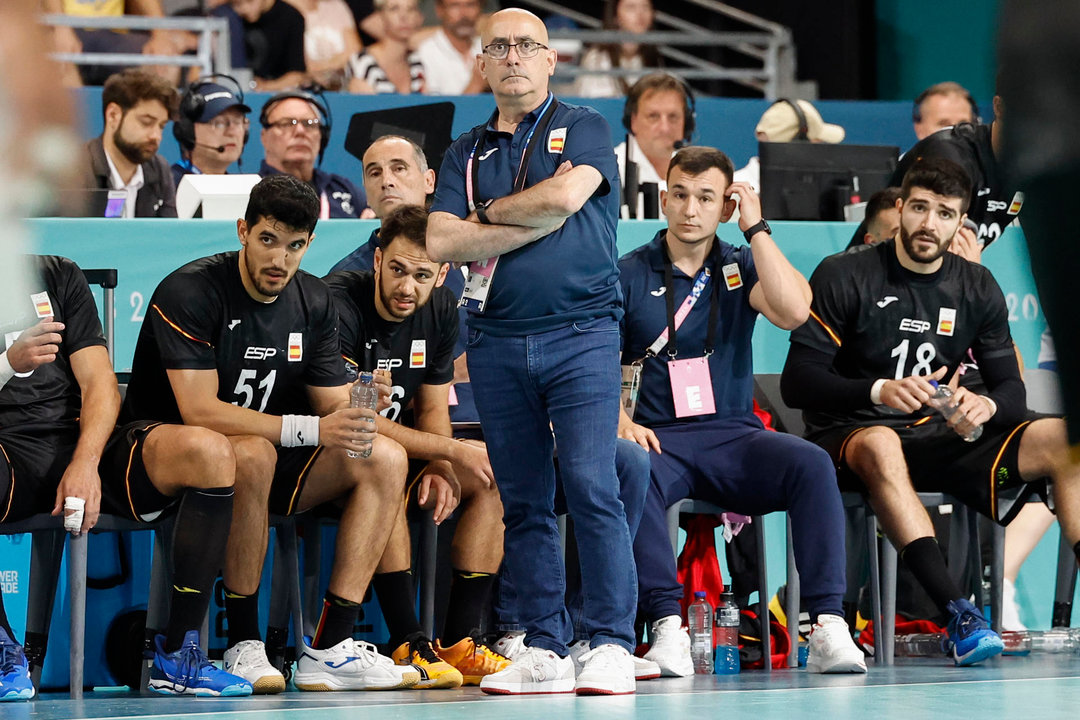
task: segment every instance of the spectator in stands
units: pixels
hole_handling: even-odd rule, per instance
[[[328,90],[341,90],[345,87],[348,61],[359,52],[362,46],[352,14],[343,0],[287,0],[303,14],[305,23],[304,48],[306,71],[313,81]]]
[[[325,172],[316,167],[328,142],[330,130],[326,108],[320,100],[310,93],[298,90],[280,93],[271,97],[263,106],[260,117],[262,127],[261,140],[265,154],[258,173],[264,177],[278,173],[289,174],[311,184],[319,195],[321,203],[320,218],[358,218],[365,205],[364,195],[350,180],[340,175]]]
[[[676,149],[689,143],[695,126],[692,91],[683,80],[667,72],[654,72],[643,77],[634,84],[627,95],[623,116],[623,123],[627,133],[625,141],[614,148],[622,180],[626,181],[627,162],[636,163],[638,183],[655,183],[661,192],[665,190],[669,160]],[[644,198],[639,197],[635,218],[643,218]]]
[[[605,73],[613,69],[642,71],[660,66],[661,62],[655,46],[629,42],[621,42],[593,46],[587,49],[580,63],[581,69],[596,70],[596,74],[585,74],[577,76],[570,94],[581,97],[620,97],[628,94],[632,85],[641,77],[640,73],[628,76],[613,76]],[[654,10],[652,0],[607,0],[604,9],[604,29],[632,33],[645,33],[651,30],[654,20]]]
[[[812,319],[794,332],[780,387],[787,404],[804,410],[809,439],[828,450],[839,471],[841,483],[864,492],[885,532],[948,623],[947,651],[958,665],[971,665],[1003,651],[1003,642],[949,576],[930,521],[915,491],[946,492],[1000,523],[1008,524],[1032,494],[1045,494],[1048,479],[1063,533],[1080,557],[1080,467],[1070,461],[1064,422],[1057,418],[1036,418],[1027,411],[1023,386],[1010,333],[1004,296],[988,270],[946,251],[963,220],[972,184],[962,166],[943,158],[925,158],[913,164],[902,185],[900,239],[826,258],[812,275]],[[929,381],[943,381],[963,363],[970,349],[979,366],[986,388],[982,395],[960,385],[953,393],[954,410],[947,420],[929,404],[936,391]],[[983,426],[981,437],[965,441],[977,426]]]
[[[130,69],[109,77],[103,89],[102,102],[105,128],[102,135],[89,141],[86,145],[89,161],[84,187],[120,191],[126,194],[120,212],[110,212],[108,216],[125,217],[176,217],[175,187],[167,161],[157,153],[165,126],[177,112],[178,92],[163,78],[144,70]]]
[[[841,143],[845,136],[844,128],[838,125],[825,123],[817,109],[809,101],[781,99],[772,104],[761,117],[755,129],[756,139],[760,142],[792,142]],[[747,165],[735,172],[735,182],[748,182],[756,191],[760,193],[760,165],[758,156],[751,156]]]
[[[53,30],[55,47],[58,52],[73,53],[122,53],[154,55],[178,55],[181,51],[172,32],[164,30],[134,31],[58,27]],[[119,0],[115,2],[86,2],[82,0],[42,0],[43,12],[85,17],[120,17],[126,14],[151,17],[165,17],[160,0]],[[79,65],[76,73],[73,68],[65,72],[65,82],[72,84],[78,81],[87,85],[101,85],[111,75],[122,70],[124,66]],[[177,84],[179,77],[179,68],[163,66],[150,68]]]
[[[416,55],[422,63],[425,83],[424,92],[431,95],[461,95],[478,93],[486,89],[486,83],[477,68],[475,57],[481,53],[479,32],[477,26],[482,10],[481,0],[435,0],[435,11],[442,25],[417,47]]]
[[[812,673],[866,672],[863,653],[855,646],[844,618],[842,599],[845,588],[844,519],[834,471],[826,453],[798,437],[766,431],[753,412],[753,372],[750,359],[755,317],[760,313],[780,329],[793,330],[808,319],[811,294],[807,281],[779,251],[761,214],[760,199],[747,183],[732,183],[733,165],[725,154],[708,147],[687,147],[673,155],[662,202],[668,226],[649,243],[619,259],[620,279],[624,298],[623,365],[643,361],[636,417],[620,412],[619,435],[650,450],[652,479],[634,546],[639,588],[639,606],[650,624],[651,647],[645,657],[658,663],[664,675],[693,675],[689,637],[679,610],[683,589],[678,582],[666,524],[666,507],[686,497],[700,498],[749,515],[786,510],[790,516],[804,602],[814,623],[807,666]],[[741,207],[739,226],[749,247],[736,248],[716,238],[716,228],[731,216],[738,196]],[[675,318],[672,309],[686,298],[695,301],[685,318]]]
[[[239,160],[249,135],[250,121],[246,115],[252,111],[244,102],[243,94],[235,84],[220,76],[225,85],[210,80],[191,83],[181,99],[178,116],[173,126],[173,133],[180,147],[181,160],[172,166],[173,182],[178,186],[182,176],[189,173],[202,174],[225,174],[230,166]]]
[[[407,94],[423,92],[425,87],[423,66],[418,56],[410,50],[409,41],[422,24],[422,16],[418,8],[417,0],[375,0],[375,8],[383,23],[385,33],[382,38],[353,57],[349,64],[352,77],[348,87],[350,92],[364,94],[386,94],[390,93]]]
[[[866,231],[861,237],[861,243],[857,237],[851,241],[848,248],[860,247],[864,245],[873,245],[886,240],[894,238],[899,230],[900,218],[897,202],[900,196],[899,188],[886,188],[873,194],[867,203],[865,211]]]
[[[927,88],[915,99],[912,111],[913,126],[916,137],[920,140],[937,131],[963,123],[979,123],[978,108],[970,92],[958,83],[949,81],[938,83]]]
[[[229,0],[230,8],[243,20],[244,42],[248,64],[254,76],[249,89],[259,91],[272,92],[300,86],[306,79],[306,66],[304,56],[305,24],[303,14],[284,0]]]

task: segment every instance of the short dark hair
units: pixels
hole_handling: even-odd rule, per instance
[[[959,83],[951,81],[945,81],[933,85],[925,89],[915,98],[912,109],[912,121],[917,123],[922,121],[922,113],[921,106],[930,96],[957,94],[962,96],[968,103],[971,109],[972,122],[979,122],[979,112],[977,104],[970,92]]]
[[[416,205],[403,205],[395,208],[382,219],[381,227],[378,234],[380,248],[385,249],[397,238],[404,238],[426,251],[426,236],[428,220],[428,212],[424,207]]]
[[[962,200],[960,211],[965,213],[969,205],[972,186],[972,181],[962,166],[950,160],[939,157],[920,158],[907,170],[903,180],[900,197],[906,201],[910,195],[911,189],[916,187],[924,189],[945,197],[956,197]]]
[[[176,117],[179,105],[180,96],[172,84],[157,74],[134,68],[129,68],[108,77],[104,85],[102,95],[102,115],[111,103],[116,103],[125,114],[141,101],[156,100],[162,103],[171,119]]]
[[[310,233],[314,230],[320,212],[320,200],[313,187],[309,184],[290,175],[284,174],[274,174],[263,178],[252,188],[244,219],[250,228],[262,219],[271,218],[294,230]]]
[[[900,188],[894,187],[888,187],[873,194],[868,201],[865,210],[865,218],[868,223],[873,222],[882,211],[895,208],[897,199],[901,196]]]
[[[682,168],[684,172],[694,175],[698,175],[712,168],[719,169],[724,176],[728,186],[733,182],[734,167],[732,162],[726,154],[717,149],[704,146],[690,146],[679,149],[672,157],[670,161],[666,181],[670,178],[671,172],[677,167]]]

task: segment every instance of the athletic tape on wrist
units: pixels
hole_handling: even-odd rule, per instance
[[[282,419],[280,446],[285,447],[317,446],[319,442],[319,416],[285,415]]]

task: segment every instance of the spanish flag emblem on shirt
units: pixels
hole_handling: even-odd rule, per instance
[[[47,290],[42,292],[30,295],[31,300],[34,305],[36,315],[39,319],[55,315]]]
[[[289,362],[298,362],[302,360],[302,347],[303,343],[302,338],[302,333],[290,333],[288,337],[288,352],[287,357]]]
[[[411,344],[409,368],[424,368],[426,365],[426,339],[415,339]]]
[[[549,134],[548,143],[548,153],[561,154],[563,151],[567,132],[567,128],[563,127],[552,130]]]
[[[936,333],[945,336],[952,336],[954,332],[954,328],[956,319],[956,309],[942,307],[939,311],[939,318]]]
[[[732,263],[723,266],[721,270],[724,278],[727,290],[732,291],[741,288],[743,284],[739,267],[737,263]]]

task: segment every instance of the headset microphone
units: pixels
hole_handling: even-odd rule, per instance
[[[215,151],[219,153],[224,153],[227,148],[223,145],[212,145],[204,143],[195,142],[194,145],[210,149]]]

